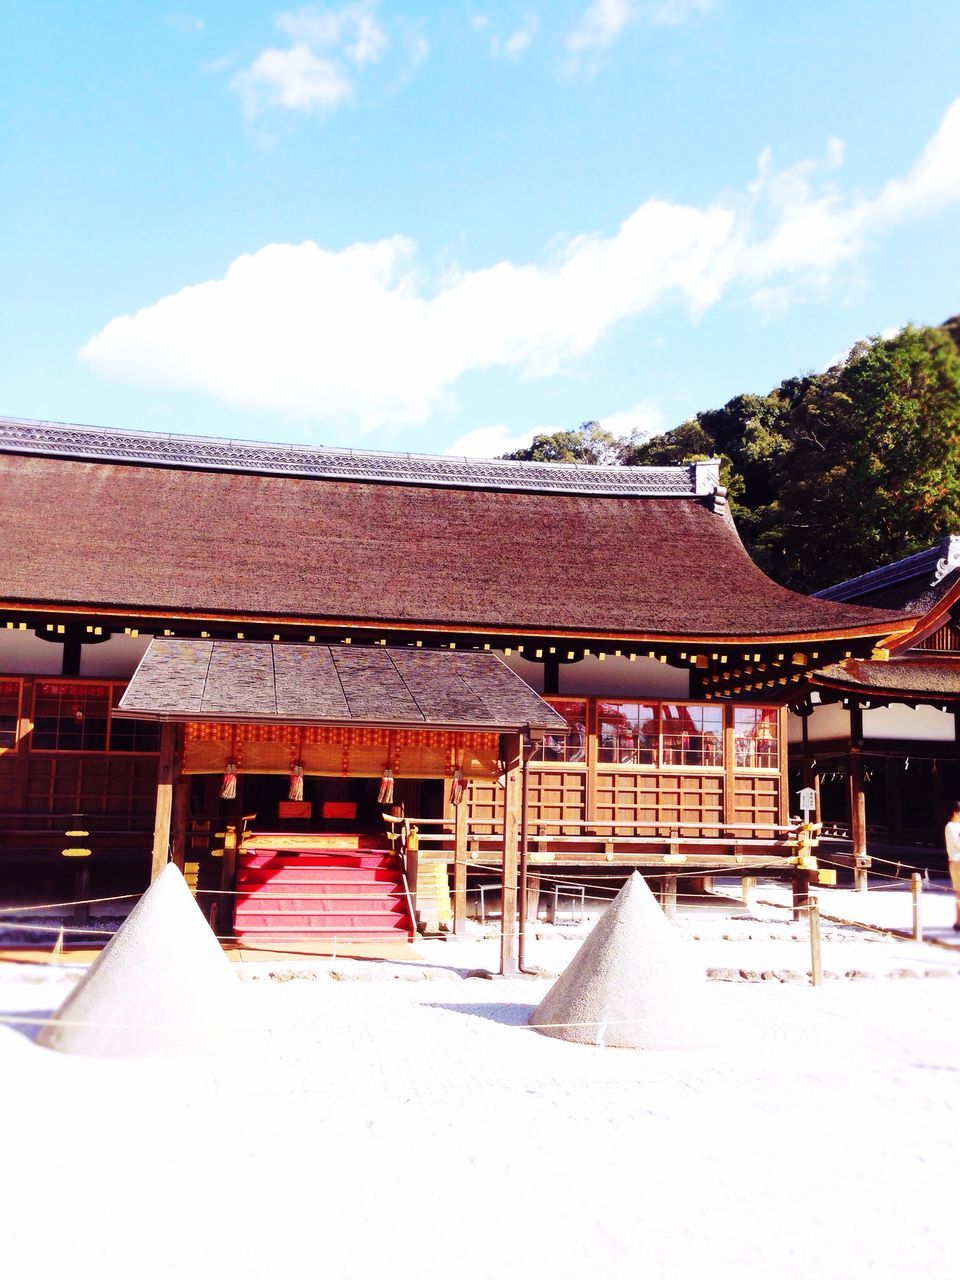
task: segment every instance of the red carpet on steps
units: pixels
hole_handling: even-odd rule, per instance
[[[351,940],[410,939],[414,936],[398,859],[374,837],[360,837],[359,846],[355,836],[346,847],[316,848],[305,841],[303,851],[295,850],[286,836],[281,847],[272,851],[260,836],[257,848],[240,854],[238,864],[235,933],[240,940],[284,940],[340,937]]]

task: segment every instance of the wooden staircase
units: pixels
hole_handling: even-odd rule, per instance
[[[285,941],[339,939],[354,941],[409,940],[415,935],[399,858],[390,851],[382,837],[357,835],[272,835],[259,833],[244,840],[238,859],[234,932],[240,941],[281,943]]]

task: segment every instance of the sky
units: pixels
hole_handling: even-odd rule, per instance
[[[248,0],[169,5],[138,0],[0,0],[0,415],[154,431],[432,453],[495,455],[547,432],[598,419],[619,433],[663,431],[742,392],[766,393],[783,378],[828,366],[861,337],[960,313],[960,10],[952,0],[813,0],[778,6],[759,0],[563,0],[504,3],[365,0],[302,7]]]

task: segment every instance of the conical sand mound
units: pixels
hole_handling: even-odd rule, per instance
[[[64,1003],[40,1032],[37,1043],[64,1052],[100,1057],[154,1056],[203,1053],[236,1046],[237,1036],[230,1031],[239,1025],[239,982],[177,868],[170,863],[152,885]]]
[[[530,1023],[548,1035],[580,1043],[642,1049],[680,1049],[697,1047],[706,1040],[705,979],[693,961],[682,938],[669,923],[642,877],[635,872],[602,916],[573,959],[530,1018]]]

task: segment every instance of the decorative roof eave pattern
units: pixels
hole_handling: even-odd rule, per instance
[[[4,418],[0,420],[0,451],[76,460],[273,475],[300,478],[372,482],[436,487],[623,497],[710,497],[719,485],[718,463],[712,462],[673,467],[609,467],[448,457],[276,444],[142,432]]]

